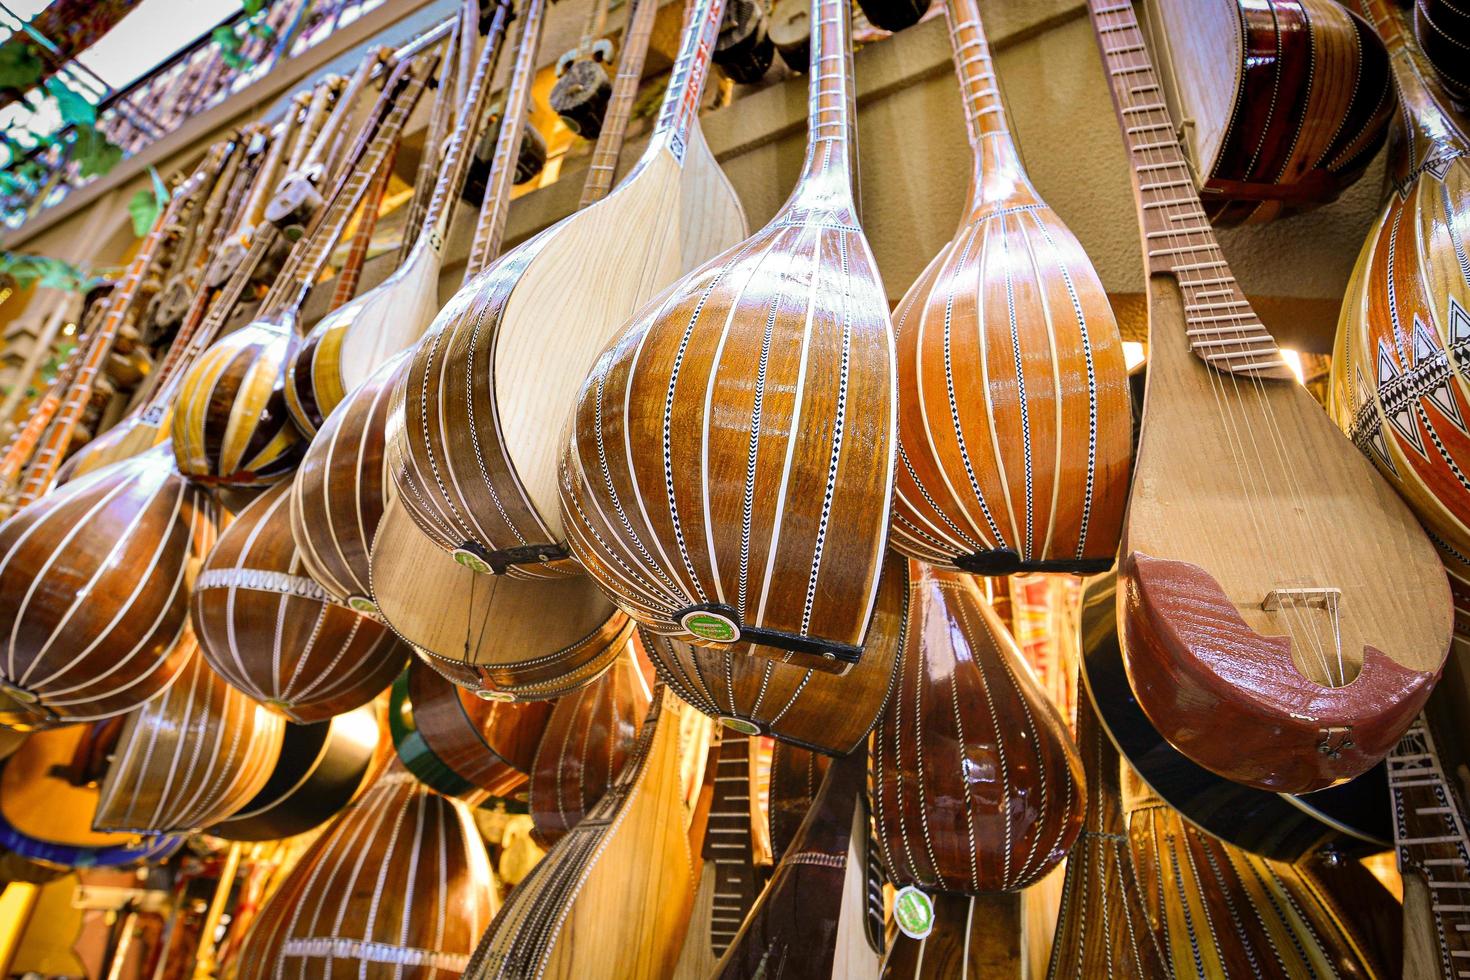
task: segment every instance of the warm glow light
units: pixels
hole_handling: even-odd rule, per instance
[[[63,328],[62,332],[64,336],[71,336],[75,334],[78,325],[74,323],[67,323]]]
[[[1132,371],[1146,360],[1146,351],[1143,343],[1134,341],[1124,341],[1123,346],[1125,357],[1125,364],[1128,371]]]
[[[1305,383],[1304,370],[1302,359],[1300,353],[1290,349],[1281,348],[1280,353],[1285,363],[1300,385]]]

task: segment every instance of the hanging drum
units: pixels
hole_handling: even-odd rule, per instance
[[[588,50],[575,49],[564,54],[557,64],[558,78],[547,98],[548,103],[572,132],[587,140],[596,140],[600,134],[603,120],[612,92],[612,82],[604,65],[612,59],[612,43],[606,39],[597,40]]]
[[[131,710],[163,692],[181,673],[193,647],[179,644],[187,622],[188,589],[199,563],[215,539],[215,505],[205,492],[191,486],[172,466],[172,450],[167,444],[80,477],[31,504],[0,525],[0,622],[7,624],[0,662],[0,688],[18,707],[0,714],[5,723],[33,727],[114,716]]]
[[[195,585],[192,607],[194,629],[205,657],[227,682],[298,724],[319,721],[366,703],[389,685],[406,664],[410,651],[381,623],[334,601],[305,571],[291,533],[289,518],[289,483],[273,487],[243,509],[210,553]]]
[[[1086,797],[1079,758],[1063,718],[1040,690],[1017,645],[971,577],[910,563],[910,614],[898,685],[875,731],[872,751],[874,819],[889,878],[896,884],[936,892],[975,894],[1021,889],[1041,879],[1065,857],[1081,830]]]
[[[712,59],[732,81],[741,84],[754,84],[762,79],[774,60],[775,48],[768,34],[768,23],[765,6],[758,0],[727,0],[723,21]]]

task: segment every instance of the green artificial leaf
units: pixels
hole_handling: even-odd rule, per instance
[[[276,35],[275,29],[265,22],[261,21],[252,25],[249,30],[250,35],[268,42],[274,39]]]
[[[82,177],[100,176],[107,173],[122,160],[124,154],[122,149],[111,142],[93,127],[79,127],[75,131],[75,137],[73,145],[73,159],[77,160]]]
[[[11,88],[21,91],[29,90],[40,81],[43,73],[43,63],[29,43],[18,42],[0,44],[0,88]]]
[[[169,200],[169,193],[155,167],[148,167],[152,183],[150,188],[140,189],[130,200],[128,207],[136,237],[142,237],[152,228]]]
[[[238,50],[241,42],[233,26],[229,25],[222,25],[211,31],[211,37],[215,45],[226,53]]]
[[[52,258],[45,258],[42,263],[43,271],[37,285],[43,287],[69,291],[79,291],[84,278],[75,267],[61,260]]]
[[[242,0],[242,7],[247,16],[254,17],[266,8],[266,0]]]
[[[61,117],[64,123],[76,126],[94,126],[97,118],[96,107],[78,92],[72,89],[58,79],[53,77],[45,82],[45,89],[57,102]]]

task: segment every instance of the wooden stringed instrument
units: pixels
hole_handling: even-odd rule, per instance
[[[103,722],[77,725],[32,734],[6,761],[0,772],[0,847],[34,861],[61,867],[118,867],[163,858],[177,849],[183,838],[154,834],[140,839],[136,834],[100,833],[90,826],[98,801],[98,783],[107,770],[109,757],[123,724],[121,718]]]
[[[222,680],[202,657],[191,651],[189,662],[181,677],[162,695],[129,714],[113,750],[113,760],[101,782],[93,825],[95,829],[138,833],[191,832],[237,813],[265,787],[279,758],[286,722]],[[197,647],[191,633],[181,642]]]
[[[416,977],[459,976],[476,939],[497,911],[497,891],[487,855],[467,804],[432,792],[394,763],[349,811],[339,817],[290,873],[259,914],[237,958],[239,980],[266,980],[289,970],[298,975],[330,977],[349,964],[358,975]]]
[[[1227,778],[1277,792],[1308,792],[1351,779],[1381,759],[1423,705],[1448,653],[1451,599],[1433,552],[1409,511],[1286,370],[1274,339],[1258,319],[1232,276],[1195,193],[1176,184],[1190,176],[1132,7],[1112,0],[1088,0],[1128,154],[1147,259],[1150,338],[1146,404],[1120,558],[1120,623],[1130,684],[1157,730],[1191,760]],[[1395,587],[1385,588],[1380,569],[1392,563]]]
[[[411,652],[379,622],[337,602],[305,573],[289,527],[289,484],[278,484],[247,505],[219,538],[194,583],[190,614],[203,655],[226,682],[297,724],[320,721],[366,703],[390,685],[406,665]]]
[[[1080,761],[1064,720],[1039,687],[1014,640],[971,577],[909,562],[910,614],[898,684],[875,730],[872,749],[872,797],[875,827],[889,877],[897,886],[966,894],[1019,890],[1038,881],[1068,854],[1081,829],[1086,799]]]
[[[562,468],[563,515],[576,556],[600,585],[630,615],[661,634],[700,644],[752,643],[856,662],[874,608],[891,506],[896,402],[893,337],[883,287],[857,219],[852,187],[853,99],[849,9],[835,0],[814,7],[808,150],[798,185],[767,228],[690,274],[642,310],[598,361],[579,394]]]
[[[735,980],[755,976],[809,980],[820,978],[878,978],[883,943],[869,934],[868,910],[872,899],[867,878],[868,819],[863,799],[866,752],[860,749],[848,756],[833,760],[814,803],[766,887],[711,975],[711,980]]]
[[[303,302],[324,267],[331,250],[364,195],[383,159],[393,149],[438,57],[429,52],[401,61],[359,131],[324,207],[317,210],[308,230],[297,242],[251,323],[222,337],[192,363],[181,380],[171,427],[177,464],[181,473],[207,485],[258,487],[278,482],[295,469],[305,445],[286,408],[286,366],[297,339],[296,322]]]
[[[767,822],[773,861],[779,861],[789,846],[815,799],[832,757],[774,739],[772,747],[771,766],[767,797]]]
[[[1470,218],[1470,119],[1455,114],[1399,16],[1388,4],[1372,0],[1361,5],[1388,47],[1402,107],[1389,144],[1389,179],[1383,207],[1359,254],[1343,303],[1332,360],[1331,408],[1339,424],[1413,509],[1441,550],[1447,566],[1461,574],[1470,548],[1470,489],[1461,470],[1470,463],[1470,379],[1461,359],[1470,342],[1470,276],[1463,267],[1464,234],[1456,231]]]
[[[1102,729],[1090,701],[1084,697],[1078,701],[1076,733],[1088,792],[1083,831],[1066,864],[1062,896],[1047,974],[1048,980],[1092,980],[1099,975],[1164,980],[1172,976],[1148,916],[1130,848],[1121,802],[1119,757]]]
[[[279,756],[263,789],[227,819],[207,827],[209,835],[240,841],[277,840],[306,832],[336,815],[358,794],[371,770],[379,740],[379,729],[374,707],[369,705],[331,717],[329,721],[305,725],[286,723]]]
[[[954,240],[933,259],[899,304],[894,316],[899,372],[899,463],[896,477],[893,546],[908,556],[939,565],[989,575],[1023,571],[1102,571],[1113,564],[1127,498],[1132,422],[1121,336],[1098,275],[1072,233],[1041,199],[1027,176],[1013,140],[975,0],[951,0],[944,4],[974,162],[967,213]]]
[[[1164,94],[1178,119],[1203,207],[1216,227],[1274,220],[1329,203],[1360,178],[1384,143],[1396,105],[1387,52],[1367,24],[1345,5],[1328,0],[1269,0],[1260,4],[1232,0],[1155,0],[1150,9],[1155,27],[1153,38],[1166,87]]]
[[[1292,864],[1268,860],[1228,845],[1196,828],[1156,797],[1125,766],[1123,788],[1129,843],[1148,917],[1175,976],[1279,976],[1396,977],[1398,965],[1376,960],[1375,951],[1356,934],[1338,902],[1344,900],[1376,908],[1378,918],[1393,917],[1400,912],[1392,896],[1362,864],[1337,854],[1330,886]]]
[[[696,116],[723,7],[723,0],[700,0],[692,5],[659,116],[645,152],[616,189],[507,253],[452,299],[420,345],[402,389],[404,457],[393,471],[403,502],[424,534],[438,547],[475,569],[547,577],[577,572],[566,551],[557,500],[558,443],[579,386],[599,354],[637,308],[678,277],[745,236],[745,218],[735,193],[707,147]]]
[[[588,977],[667,977],[677,959],[694,892],[680,766],[680,716],[687,708],[661,685],[655,692],[635,748],[607,795],[520,881],[481,940],[464,974],[471,979],[541,977],[551,980]],[[690,745],[682,751],[704,753],[703,745]]]
[[[534,823],[532,837],[539,846],[549,849],[581,821],[608,792],[636,746],[640,726],[648,713],[652,695],[639,663],[636,637],[631,635],[611,668],[595,681],[556,700],[543,727],[530,772],[529,809]]]
[[[464,180],[473,136],[483,121],[491,85],[512,11],[510,0],[497,2],[468,93],[460,104],[457,121],[444,150],[438,178],[412,250],[389,277],[373,289],[322,317],[294,352],[288,368],[287,405],[296,426],[310,439],[347,394],[368,378],[386,359],[415,343],[434,318],[440,306],[438,288],[445,239]],[[452,57],[444,58],[438,98],[451,98],[454,86],[447,83],[456,66]],[[460,44],[473,44],[473,35],[459,38]]]
[[[1385,766],[1381,763],[1351,781],[1308,794],[1293,796],[1257,789],[1221,777],[1197,765],[1167,742],[1150,723],[1129,687],[1117,631],[1115,578],[1110,575],[1090,579],[1083,591],[1081,609],[1081,678],[1104,730],[1117,750],[1156,795],[1204,830],[1234,846],[1279,861],[1294,862],[1326,847],[1346,855],[1384,850],[1392,841]]]
[[[933,908],[931,932],[916,940],[900,930],[895,936],[883,964],[882,977],[886,980],[1001,980],[1008,977],[1018,980],[1028,977],[1023,948],[1025,928],[1020,896],[1015,894],[954,895],[940,893],[929,898]]]
[[[543,701],[514,704],[479,699],[440,675],[416,657],[393,685],[389,711],[389,726],[399,761],[417,778],[434,790],[477,806],[490,799],[523,802],[526,798],[526,784],[553,711],[553,703]]]
[[[717,648],[697,646],[641,628],[642,644],[662,680],[695,709],[740,732],[765,735],[833,756],[848,754],[867,739],[895,688],[909,623],[910,594],[906,560],[891,552],[887,557],[874,614],[861,659],[843,676],[783,661],[782,650],[761,651],[756,647]]]
[[[1435,70],[1441,85],[1449,96],[1453,105],[1464,111],[1470,110],[1470,68],[1465,61],[1465,50],[1470,47],[1470,11],[1459,0],[1414,0],[1414,31],[1420,47]]]
[[[353,498],[359,519],[334,516],[330,525],[344,541],[345,568],[331,574],[339,580],[370,584],[370,599],[391,626],[445,674],[482,697],[549,698],[576,690],[609,666],[633,630],[630,622],[585,576],[548,584],[483,576],[456,561],[422,534],[397,494],[386,494],[381,517],[376,516],[369,488],[377,476],[376,392],[365,386],[344,403],[343,434],[361,427],[364,433],[357,455],[360,479],[347,474],[355,467],[349,458],[334,466],[334,484],[350,488],[356,478],[365,495],[356,499],[338,492],[333,515],[349,512],[344,503]],[[633,11],[613,92],[583,190],[583,206],[602,200],[611,186],[656,14],[654,4],[638,4]],[[465,280],[477,277],[496,250],[504,225],[509,189],[504,177],[511,155],[507,141],[484,206]],[[303,522],[311,543],[303,549],[323,556],[332,542],[321,541],[322,523]],[[388,451],[395,475],[403,467],[391,461],[402,451],[402,435],[395,435]],[[373,384],[394,385],[395,405],[403,384],[380,374]],[[403,424],[401,410],[390,408],[389,432]],[[373,420],[356,421],[371,398]],[[302,496],[312,493],[314,467],[307,475]],[[365,569],[361,559],[363,546],[371,549]],[[559,615],[548,622],[545,611],[554,608]]]
[[[1433,735],[1423,715],[1405,733],[1388,758],[1389,782],[1393,800],[1395,850],[1404,888],[1404,976],[1435,976],[1456,979],[1470,974],[1465,961],[1470,957],[1470,911],[1463,898],[1470,885],[1470,840],[1467,836],[1464,804],[1442,769]]]
[[[756,758],[749,735],[727,729],[720,733],[715,764],[705,776],[714,783],[701,850],[702,861],[689,927],[672,976],[675,980],[706,980],[737,934],[745,917],[758,898],[764,884],[765,870],[756,866],[752,832],[758,818]]]

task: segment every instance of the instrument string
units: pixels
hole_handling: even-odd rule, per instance
[[[1265,493],[1272,483],[1254,423],[1247,415],[1246,400],[1237,371],[1228,368],[1230,389],[1211,361],[1261,356],[1249,333],[1264,332],[1254,314],[1229,306],[1230,311],[1210,318],[1209,334],[1236,333],[1235,341],[1202,341],[1199,346],[1239,346],[1245,349],[1222,357],[1206,358],[1207,371],[1258,547],[1265,555],[1267,526],[1273,524],[1280,541],[1287,540],[1285,516],[1276,501],[1284,495],[1311,531],[1307,558],[1319,580],[1324,568],[1320,528],[1307,504],[1258,368],[1276,366],[1270,361],[1245,365],[1257,417],[1265,423],[1267,441],[1285,475],[1285,493]],[[1182,222],[1197,222],[1205,218],[1198,199],[1192,195],[1169,201],[1147,202],[1142,171],[1189,174],[1165,103],[1133,105],[1136,91],[1158,91],[1156,81],[1129,92],[1124,107],[1143,117],[1129,132],[1168,131],[1172,139],[1129,145],[1130,154],[1142,154],[1148,166],[1134,168],[1140,185],[1140,204],[1156,204],[1166,228],[1149,236],[1149,260],[1155,258],[1153,242],[1163,241],[1171,272],[1180,284],[1187,324],[1192,320],[1188,308],[1199,301],[1208,286],[1224,286],[1212,295],[1234,296],[1236,283],[1208,224],[1185,227]],[[1329,685],[1339,686],[1346,681],[1340,639],[1336,645],[1336,675],[1319,631],[1311,627],[1303,606],[1287,597],[1279,604],[1288,637],[1317,663]],[[1122,45],[1144,53],[1142,32],[1130,7],[1107,12],[1126,13],[1127,23],[1110,25],[1107,34],[1130,33]],[[1138,67],[1151,78],[1154,72],[1145,52]],[[1338,627],[1335,603],[1327,604],[1335,635]],[[1202,234],[1204,242],[1191,240]]]

